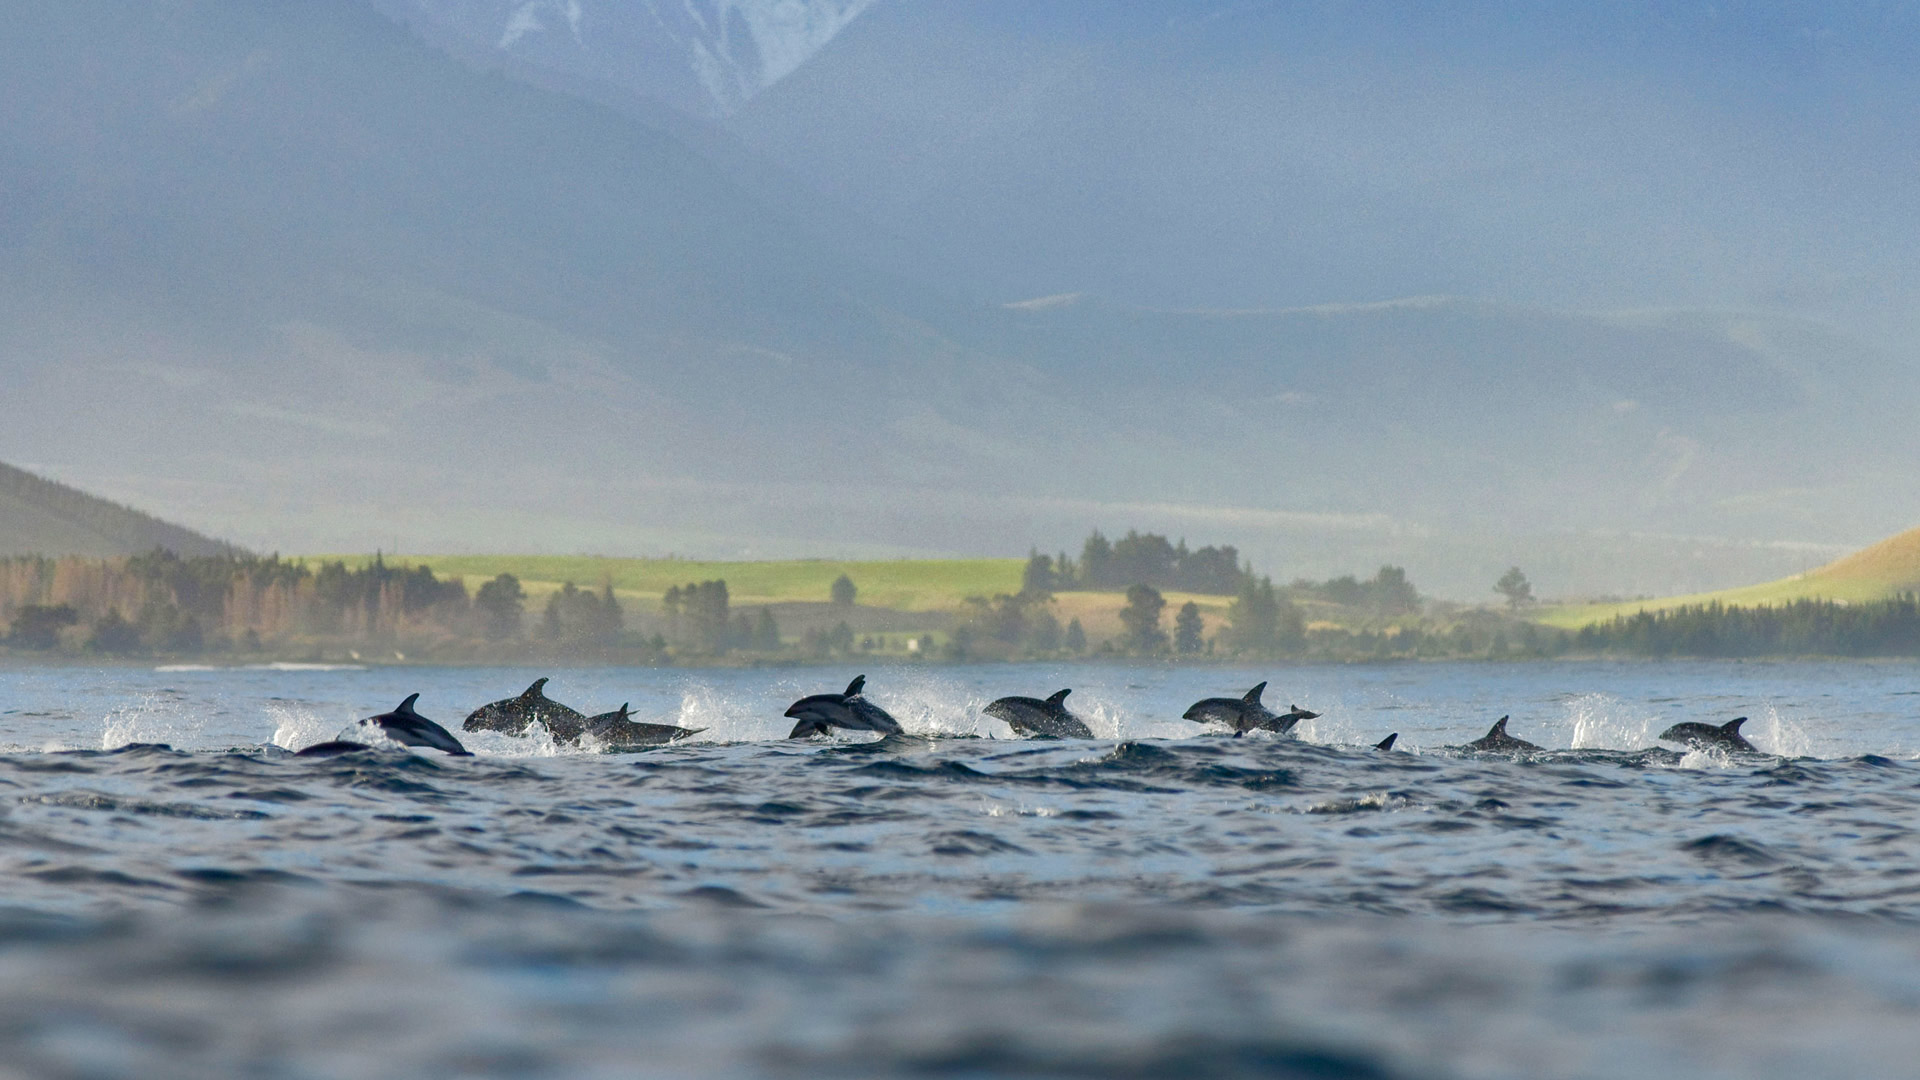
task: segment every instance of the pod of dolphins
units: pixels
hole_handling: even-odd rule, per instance
[[[546,697],[544,676],[518,696],[487,704],[469,714],[462,726],[465,731],[492,731],[525,738],[538,726],[558,744],[593,745],[609,751],[637,750],[681,741],[706,729],[634,722],[625,703],[616,711],[589,716]],[[865,696],[865,675],[855,678],[843,692],[811,695],[794,702],[783,715],[796,721],[789,739],[832,735],[834,729],[892,735],[904,733],[897,720]],[[1323,715],[1290,704],[1287,713],[1275,714],[1261,703],[1267,683],[1262,682],[1239,697],[1210,697],[1194,703],[1182,717],[1199,724],[1223,724],[1238,738],[1255,729],[1289,737],[1300,722]],[[1091,729],[1065,706],[1071,689],[1063,689],[1044,699],[1011,695],[991,702],[982,712],[1005,722],[1022,737],[1092,739]],[[454,756],[472,756],[450,731],[414,711],[418,693],[409,696],[394,711],[360,720],[356,727],[385,741],[438,750]],[[1724,752],[1759,753],[1740,732],[1745,716],[1719,726],[1689,721],[1671,726],[1658,738],[1696,748]],[[1506,732],[1509,716],[1502,716],[1484,736],[1457,749],[1486,753],[1532,753],[1544,748]],[[302,749],[296,756],[325,757],[369,749],[372,745],[344,737]],[[1391,751],[1399,735],[1395,732],[1373,746],[1376,751]]]

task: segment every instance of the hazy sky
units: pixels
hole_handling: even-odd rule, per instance
[[[1655,592],[1765,577],[1920,519],[1913,314],[1920,295],[1914,14],[1907,6],[1133,3],[1098,0],[879,0],[805,64],[722,122],[684,117],[494,56],[511,3],[408,0],[415,14],[473,16],[456,59],[365,7],[213,1],[129,10],[108,0],[77,0],[18,13],[0,62],[0,392],[29,403],[0,432],[0,458],[268,551],[372,548],[711,554],[1021,553],[1137,526],[1237,546],[1282,578],[1405,563],[1424,586],[1472,596],[1515,561],[1548,591]],[[653,63],[688,53],[645,41],[640,20],[596,37],[610,0],[581,0],[576,53],[628,41]],[[1003,302],[1066,292],[1104,298],[1010,309]]]
[[[1858,322],[1882,337],[1905,331],[1915,285],[1918,18],[1908,4],[1117,3],[886,0],[850,28],[815,63],[744,109],[734,125],[750,141],[890,227],[964,252],[969,265],[1008,287],[1042,292],[1085,289],[1144,303],[1207,306],[1284,305],[1441,293],[1574,305],[1739,305],[1812,312]]]

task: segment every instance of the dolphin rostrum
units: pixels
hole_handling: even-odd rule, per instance
[[[472,756],[451,733],[438,724],[414,711],[414,704],[420,695],[416,693],[409,696],[393,711],[358,721],[360,727],[378,727],[387,739],[406,745],[438,749],[455,756]]]
[[[1194,704],[1183,714],[1183,718],[1198,723],[1217,722],[1227,724],[1238,738],[1250,730],[1259,729],[1287,735],[1301,720],[1316,718],[1321,714],[1290,706],[1289,713],[1277,715],[1266,708],[1260,699],[1268,683],[1262,681],[1240,698],[1221,697],[1204,699]]]
[[[784,716],[798,720],[788,738],[798,738],[829,734],[834,728],[877,732],[883,735],[900,734],[903,730],[897,721],[882,709],[865,699],[863,695],[865,676],[861,675],[851,681],[844,693],[812,695],[795,702],[786,712]]]
[[[1704,723],[1688,722],[1672,725],[1658,737],[1661,741],[1682,742],[1698,749],[1721,750],[1729,752],[1759,753],[1756,747],[1741,734],[1739,728],[1749,718],[1740,717],[1719,726]]]
[[[706,729],[689,729],[672,725],[643,723],[630,720],[629,704],[623,704],[619,710],[587,718],[585,722],[585,734],[599,741],[609,750],[621,750],[663,745],[690,737]]]
[[[1511,753],[1540,751],[1544,748],[1530,742],[1509,735],[1505,729],[1510,716],[1502,716],[1492,727],[1486,736],[1465,744],[1464,749],[1482,752]]]
[[[474,711],[463,721],[463,731],[492,730],[515,736],[524,735],[533,723],[545,726],[557,742],[571,742],[587,729],[587,717],[576,710],[547,698],[543,689],[549,679],[543,676],[516,697],[490,703]]]
[[[1014,696],[997,699],[982,710],[987,715],[1003,720],[1018,734],[1063,738],[1089,739],[1094,737],[1086,724],[1068,711],[1064,703],[1071,690],[1063,689],[1046,699]]]

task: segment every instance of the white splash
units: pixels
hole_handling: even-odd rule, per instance
[[[755,710],[737,705],[713,686],[705,683],[691,683],[683,689],[680,705],[676,712],[664,716],[647,718],[643,721],[704,730],[689,741],[712,742],[737,742],[769,737],[769,725],[749,718]],[[776,734],[785,736],[786,730],[782,729]]]
[[[1817,747],[1811,734],[1798,723],[1783,715],[1772,705],[1752,713],[1748,723],[1743,726],[1743,732],[1759,751],[1788,758],[1807,757],[1840,757],[1849,753],[1844,747],[1830,742],[1826,746]]]
[[[104,718],[100,747],[104,750],[111,750],[135,743],[185,743],[204,726],[204,716],[175,696],[158,693],[144,693],[135,702],[112,710]]]
[[[355,722],[355,718],[343,718],[339,713],[325,714],[309,706],[280,702],[267,704],[266,711],[277,724],[271,740],[273,745],[295,751],[337,738],[344,728],[351,727]]]
[[[1588,693],[1572,699],[1567,703],[1566,714],[1561,723],[1571,727],[1570,748],[1577,749],[1638,750],[1657,745],[1656,733],[1667,726],[1658,718],[1635,708],[1612,694]]]

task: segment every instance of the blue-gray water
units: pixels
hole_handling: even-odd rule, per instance
[[[903,721],[909,737],[787,744],[786,703],[845,683],[855,669],[728,671],[457,669],[289,670],[0,669],[0,1076],[1186,1076],[1413,1077],[1906,1075],[1920,1052],[1920,667],[1858,664],[1527,664],[1262,669],[1003,666],[869,671],[868,695]],[[478,758],[399,752],[316,761],[287,755],[419,691],[419,710],[453,728],[472,707],[516,692],[542,673],[552,696],[595,713],[632,701],[638,719],[707,728],[696,741],[635,755],[559,752],[538,741],[462,733]],[[1208,734],[1178,717],[1195,698],[1239,692],[1266,678],[1269,704],[1323,710],[1297,740]],[[1044,695],[1065,685],[1098,740],[1021,742],[979,708],[1001,694]],[[1737,717],[1767,757],[1726,759],[1657,745],[1671,723]],[[1451,752],[1509,712],[1511,732],[1550,749],[1523,760]],[[1369,749],[1395,731],[1403,753]]]

